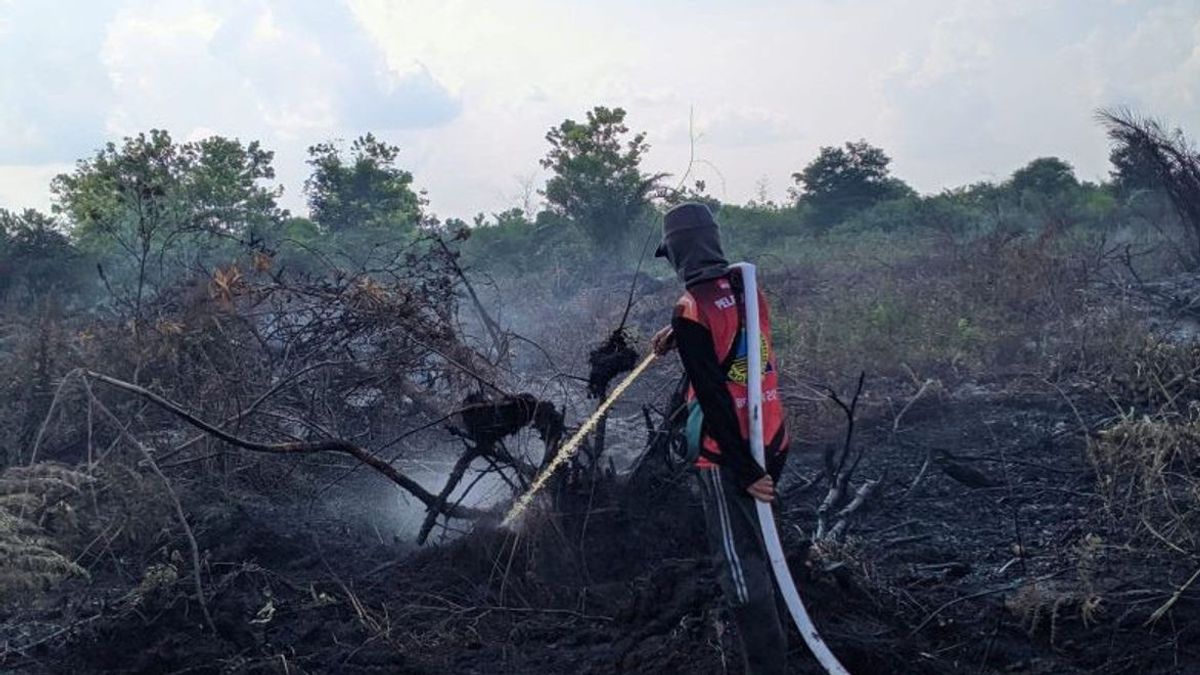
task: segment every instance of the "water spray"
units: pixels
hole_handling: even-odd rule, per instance
[[[600,420],[623,393],[649,366],[657,356],[652,352],[622,380],[577,431],[560,449],[552,460],[535,479],[531,486],[517,501],[501,523],[502,527],[511,527],[521,516],[538,492],[548,481],[555,471],[573,455],[585,437],[596,427]]]
[[[795,624],[805,642],[823,668],[831,675],[849,675],[847,671],[833,654],[816,629],[797,591],[785,557],[770,503],[755,500],[760,528],[777,584]],[[749,263],[739,263],[731,267],[740,270],[744,294],[747,354],[747,401],[749,416],[750,446],[753,457],[760,467],[765,468],[765,453],[762,410],[762,356],[756,267]]]

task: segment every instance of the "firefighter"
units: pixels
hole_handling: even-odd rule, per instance
[[[654,335],[651,346],[659,356],[677,348],[688,380],[688,445],[694,455],[708,536],[720,585],[730,607],[741,641],[746,673],[783,673],[786,669],[787,643],[769,559],[763,541],[754,500],[773,503],[788,444],[770,340],[769,315],[764,297],[759,296],[762,358],[762,402],[767,464],[765,471],[751,456],[747,407],[747,349],[740,272],[730,268],[721,249],[719,228],[707,206],[685,202],[664,214],[663,240],[655,255],[668,259],[686,289],[675,307],[671,324]]]

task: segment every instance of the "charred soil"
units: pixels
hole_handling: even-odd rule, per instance
[[[515,533],[485,522],[455,540],[421,549],[387,539],[351,509],[193,494],[194,501],[212,500],[195,511],[216,634],[207,629],[188,589],[183,561],[136,585],[97,564],[90,582],[69,582],[53,599],[6,616],[4,668],[25,672],[358,672],[469,673],[740,672],[737,638],[721,603],[702,541],[699,513],[682,471],[676,484],[641,485],[637,491],[603,483],[581,488],[560,482],[558,505],[579,504],[578,511],[537,512]],[[1186,672],[1200,666],[1192,604],[1180,601],[1166,620],[1143,626],[1176,583],[1165,568],[1157,584],[1146,585],[1145,559],[1136,579],[1124,574],[1127,551],[1111,543],[1087,449],[1090,428],[1102,421],[1104,404],[1017,376],[936,393],[906,408],[901,418],[881,385],[868,393],[856,442],[871,446],[859,472],[884,478],[884,489],[850,537],[836,544],[811,540],[821,493],[820,450],[841,437],[811,438],[794,449],[783,488],[782,527],[802,594],[835,653],[854,673],[1069,672]],[[796,633],[792,634],[791,672],[819,672]]]

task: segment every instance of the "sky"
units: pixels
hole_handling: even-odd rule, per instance
[[[1106,138],[1093,117],[1097,108],[1128,105],[1200,136],[1200,0],[656,0],[0,0],[0,208],[50,207],[49,180],[110,140],[163,127],[180,141],[219,135],[257,141],[273,151],[284,206],[303,214],[307,146],[370,132],[401,147],[400,159],[439,216],[467,218],[523,205],[548,176],[540,166],[548,128],[599,105],[625,107],[631,128],[648,133],[647,170],[704,179],[712,195],[724,200],[785,199],[792,175],[815,157],[820,147],[864,138],[892,155],[894,173],[925,193],[982,180],[1002,180],[1030,159],[1054,154],[1071,162],[1082,179],[1099,180],[1108,173]]]

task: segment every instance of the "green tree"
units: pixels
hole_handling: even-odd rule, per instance
[[[850,216],[881,202],[915,195],[914,191],[902,181],[890,175],[890,157],[881,149],[861,140],[846,143],[841,147],[822,147],[817,157],[802,170],[791,175],[797,185],[789,191],[796,201],[810,207],[812,223],[822,229],[844,221]]]
[[[92,158],[79,161],[74,172],[57,176],[51,186],[57,198],[56,211],[69,217],[80,240],[150,237],[148,231],[199,232],[211,234],[241,236],[253,229],[273,222],[281,215],[276,202],[281,189],[262,186],[261,181],[274,179],[273,154],[254,142],[244,145],[239,141],[216,136],[196,142],[176,144],[165,130],[153,130],[149,133],[126,138],[120,147],[110,142]]]
[[[1009,183],[1010,188],[1018,195],[1033,193],[1045,196],[1058,195],[1073,192],[1080,187],[1072,166],[1063,160],[1055,157],[1041,157],[1033,160],[1025,166],[1014,172]]]
[[[1113,168],[1110,172],[1110,179],[1116,194],[1122,198],[1126,198],[1139,191],[1152,190],[1160,190],[1163,184],[1162,170],[1153,153],[1142,145],[1118,144],[1111,150],[1109,158]]]
[[[1110,224],[1116,202],[1108,188],[1089,182],[1079,182],[1070,163],[1055,157],[1042,157],[1034,160],[1016,171],[1003,187],[1009,194],[1009,201],[1013,208],[1008,223],[1029,230],[1041,229],[1044,236],[1078,226],[1104,227]]]
[[[245,240],[284,216],[275,203],[281,190],[262,185],[262,181],[274,178],[273,154],[254,142],[247,144],[215,136],[198,142],[174,143],[167,131],[153,130],[149,133],[125,138],[120,146],[110,142],[93,157],[79,161],[73,173],[57,175],[51,186],[56,199],[54,211],[68,218],[74,237],[85,250],[97,256],[110,288],[134,319],[140,319],[147,291],[170,279],[172,272],[195,265],[214,252],[214,240]]]
[[[665,190],[661,200],[665,206],[672,207],[687,202],[703,203],[714,215],[723,207],[719,199],[707,193],[707,182],[702,179],[695,179],[691,186],[684,185],[679,189]]]
[[[456,237],[464,240],[460,246],[468,266],[489,271],[504,270],[518,272],[525,271],[537,266],[542,260],[538,254],[540,246],[536,238],[537,228],[526,216],[522,208],[512,208],[505,211],[492,214],[490,218],[482,213],[475,216],[473,226],[452,218],[445,225],[447,231],[455,233]]]
[[[412,188],[413,177],[411,173],[398,167],[399,148],[380,141],[370,133],[353,141],[347,157],[337,143],[327,142],[310,147],[308,164],[314,169],[305,184],[312,220],[326,232],[336,233],[359,229],[412,231],[421,223],[423,200]]]
[[[540,164],[554,173],[542,192],[552,213],[568,219],[578,227],[599,251],[623,247],[636,222],[647,213],[650,193],[664,174],[643,174],[640,164],[649,147],[643,133],[631,134],[625,123],[626,112],[620,108],[597,107],[587,113],[586,123],[568,119],[547,132],[546,139],[552,146]]]
[[[0,209],[0,296],[9,296],[19,289],[30,295],[38,295],[44,292],[71,294],[80,291],[84,268],[82,257],[52,217],[31,209],[18,213]]]

